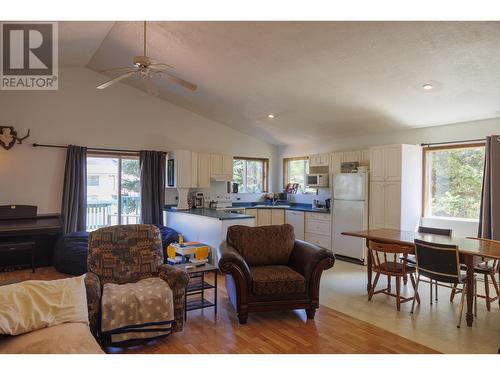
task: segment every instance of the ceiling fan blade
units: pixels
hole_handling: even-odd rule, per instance
[[[130,67],[122,67],[112,68],[98,71],[101,73],[105,73],[119,71],[124,71],[128,70],[130,71],[137,70],[137,68],[128,66]]]
[[[147,67],[155,69],[162,69],[166,68],[175,69],[174,67],[168,64],[162,63],[153,63],[155,64],[151,64]]]
[[[182,79],[175,76],[165,71],[160,71],[158,72],[161,78],[162,77],[166,76],[165,77],[190,90],[194,91],[197,89],[197,85],[194,84]]]
[[[149,94],[154,96],[158,96],[159,93],[157,89],[154,84],[152,77],[148,75],[144,79],[146,90],[148,93]]]
[[[132,71],[134,72],[129,72],[121,75],[117,77],[98,86],[97,85],[97,89],[104,89],[115,83],[132,76],[132,75],[136,74],[136,71]]]

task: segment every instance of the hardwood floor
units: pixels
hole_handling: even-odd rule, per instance
[[[144,345],[127,348],[106,348],[107,353],[158,353],[169,354],[192,353],[228,353],[263,354],[302,353],[306,354],[323,353],[438,353],[434,350],[324,306],[320,307],[314,320],[307,320],[303,310],[250,314],[247,325],[239,325],[236,315],[226,296],[223,277],[219,276],[219,306],[217,319],[214,319],[213,308],[189,312],[184,331],[163,339],[154,341]],[[49,280],[66,276],[58,273],[52,268],[40,268],[34,275],[28,270],[0,273],[0,282],[13,279],[17,280],[38,279]]]

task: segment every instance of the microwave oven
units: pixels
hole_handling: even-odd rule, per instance
[[[328,174],[307,174],[306,177],[306,186],[309,187],[328,187],[329,183],[328,178]]]

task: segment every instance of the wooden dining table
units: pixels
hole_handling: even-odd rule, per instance
[[[467,267],[466,275],[467,289],[467,303],[466,320],[468,327],[472,326],[473,320],[473,304],[475,293],[474,273],[475,257],[483,257],[493,259],[500,259],[500,242],[496,241],[487,241],[479,239],[462,238],[431,234],[420,233],[411,231],[381,228],[361,231],[343,232],[343,235],[358,237],[366,239],[366,247],[370,240],[387,243],[406,245],[414,245],[414,240],[417,239],[438,244],[456,245],[463,262]],[[368,277],[367,290],[369,291],[372,285],[372,260],[367,256],[367,279]]]

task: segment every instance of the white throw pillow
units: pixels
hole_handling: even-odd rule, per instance
[[[50,281],[27,281],[10,285],[0,286],[0,334],[17,335],[68,322],[78,322],[88,324],[88,316],[86,292],[84,280],[84,274],[83,276]]]

